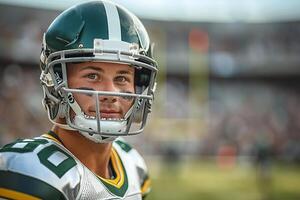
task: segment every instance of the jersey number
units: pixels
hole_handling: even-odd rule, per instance
[[[73,158],[58,147],[57,146],[52,144],[52,145],[46,147],[39,151],[37,155],[41,163],[55,174],[60,178],[68,171],[77,164]],[[0,149],[0,152],[11,152],[24,153],[33,152],[40,144],[44,144],[48,143],[48,141],[43,139],[36,139],[32,140],[18,140],[14,143],[9,144]],[[59,163],[55,164],[48,159],[52,156],[56,156],[55,155],[59,154],[65,158]]]

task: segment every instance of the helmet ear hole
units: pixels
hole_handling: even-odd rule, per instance
[[[48,102],[52,100],[47,99],[44,99],[43,101],[45,102],[45,107],[47,111],[48,109],[49,116],[51,120],[55,120],[58,117],[59,113],[59,106],[58,106],[52,101],[53,102]]]
[[[139,69],[140,68],[135,68],[135,85],[138,87],[143,87],[145,88],[149,86],[150,80],[151,71],[147,69],[143,68]]]
[[[57,64],[53,66],[53,72],[55,76],[55,80],[58,86],[62,81],[63,79],[62,66],[61,64]]]

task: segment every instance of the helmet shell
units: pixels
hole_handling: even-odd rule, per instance
[[[144,27],[138,18],[125,8],[110,2],[102,1],[92,1],[73,6],[60,14],[51,24],[45,34],[45,38],[47,46],[51,53],[53,52],[70,49],[93,48],[93,43],[95,38],[106,40],[124,41],[125,42],[138,44],[139,48],[147,52],[150,44],[149,37]]]

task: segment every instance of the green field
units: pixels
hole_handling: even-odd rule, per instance
[[[244,165],[237,164],[233,166],[220,168],[213,159],[203,161],[183,161],[176,165],[163,163],[162,161],[154,161],[148,162],[150,172],[152,173],[152,191],[146,200],[201,200],[199,199],[208,200],[300,200],[300,166],[288,164],[281,164],[273,162],[268,173],[264,176],[259,175],[257,168],[250,164]]]

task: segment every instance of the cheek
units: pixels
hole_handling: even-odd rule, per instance
[[[68,87],[72,89],[74,89],[82,87],[85,85],[86,85],[86,84],[83,79],[75,77],[74,78],[68,79]]]
[[[132,100],[128,100],[127,98],[127,100],[123,99],[122,100],[124,103],[123,104],[126,109],[127,112],[134,103],[135,99],[136,98],[132,98]],[[131,86],[127,91],[133,94],[135,93],[135,87],[133,86]]]
[[[95,98],[93,96],[89,96],[84,94],[75,93],[73,94],[76,101],[80,107],[83,111],[86,111],[89,106],[93,103],[94,100],[95,102]]]
[[[123,97],[118,97],[118,99],[117,103],[118,103],[120,107],[123,112],[124,115],[130,108],[133,104],[134,100],[130,100],[122,98]]]

